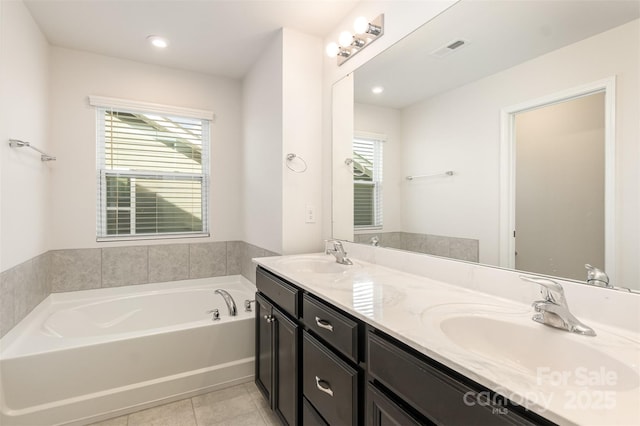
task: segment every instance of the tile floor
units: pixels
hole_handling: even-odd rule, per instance
[[[270,410],[262,395],[253,382],[243,384],[155,407],[96,423],[90,426],[224,426],[275,426],[280,424],[279,420]]]

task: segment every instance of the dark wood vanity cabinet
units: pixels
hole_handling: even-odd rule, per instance
[[[367,366],[369,382],[367,386],[367,425],[400,424],[475,425],[497,426],[504,425],[551,425],[554,424],[532,413],[474,382],[423,355],[379,331],[370,329],[367,335]]]
[[[379,330],[366,324],[347,313],[259,267],[256,274],[256,383],[283,424],[376,426],[399,425],[553,425],[549,421],[514,404],[439,363]]]
[[[256,343],[255,382],[269,402],[272,409],[284,424],[353,425],[363,425],[362,409],[364,368],[358,363],[361,350],[360,337],[364,330],[363,325],[345,313],[319,300],[268,271],[258,267],[256,274]]]
[[[274,304],[260,293],[256,293],[256,347],[255,382],[269,403],[272,409],[284,424],[291,425],[299,424],[300,391],[299,386],[300,356],[300,326],[297,321],[277,305]]]

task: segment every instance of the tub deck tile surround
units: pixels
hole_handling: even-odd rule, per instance
[[[251,244],[245,243],[242,248],[241,254],[239,257],[241,260],[241,274],[254,283],[256,278],[255,271],[255,265],[252,260],[254,258],[264,256],[264,257],[273,256],[277,256],[278,254]]]
[[[92,424],[91,426],[189,426],[274,426],[280,424],[276,417],[271,413],[254,383],[250,382],[181,400]]]
[[[219,242],[167,244],[79,249],[66,249],[50,251],[0,273],[0,337],[4,336],[36,306],[51,293],[64,292],[149,283],[240,274],[255,283],[255,271],[252,267],[251,258],[256,257],[274,256],[278,254],[241,241],[223,241]]]
[[[479,262],[479,241],[475,239],[452,237],[427,234],[403,232],[368,232],[354,235],[354,242],[358,243],[369,244],[372,237],[378,236],[380,246],[387,248],[393,248],[434,255],[473,262]]]
[[[226,246],[227,270],[227,274],[231,275],[242,274],[242,260],[243,248],[246,243],[239,241],[228,241]]]
[[[189,257],[188,262],[189,278],[200,278],[217,276],[232,275],[227,270],[227,264],[228,260],[227,251],[228,242],[213,242],[209,243],[191,244],[189,247]]]
[[[101,249],[72,249],[70,250],[56,250],[50,252],[50,262],[49,279],[52,292],[60,292],[101,288],[102,260],[102,254]]]
[[[51,255],[47,252],[14,267],[0,274],[0,337],[5,334],[51,293],[50,283],[47,278]]]
[[[8,332],[15,325],[14,310],[14,302],[15,298],[14,296],[15,292],[12,283],[7,278],[7,274],[3,272],[0,276],[0,336],[2,336]]]
[[[154,245],[148,247],[148,282],[152,283],[157,282],[162,282],[184,280],[189,278],[189,264],[190,248],[188,244],[172,244],[168,245]]]
[[[102,286],[106,287],[144,284],[149,282],[149,254],[148,246],[134,246],[132,247],[111,247],[102,249]]]

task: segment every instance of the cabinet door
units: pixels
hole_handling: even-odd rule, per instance
[[[418,420],[395,403],[369,382],[367,385],[366,404],[366,426],[411,426],[430,425],[433,424],[425,420]]]
[[[298,377],[299,363],[298,358],[300,337],[300,326],[275,307],[272,311],[274,330],[275,377],[273,392],[273,409],[287,425],[298,425],[298,409],[300,405],[300,393],[298,383]]]
[[[256,293],[256,330],[255,337],[256,341],[255,348],[256,352],[255,361],[255,382],[260,391],[261,391],[271,406],[273,406],[273,398],[272,394],[274,361],[273,356],[273,317],[272,315],[273,307],[260,293]]]

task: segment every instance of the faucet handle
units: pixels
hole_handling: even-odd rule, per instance
[[[566,299],[564,295],[564,291],[562,286],[558,283],[550,279],[528,276],[521,275],[520,278],[525,281],[534,283],[542,286],[541,291],[545,301],[551,302],[566,307],[567,305]]]
[[[609,278],[607,274],[603,271],[589,264],[585,264],[585,268],[587,269],[587,283],[607,287],[612,287],[609,283]]]
[[[337,240],[325,240],[325,254],[330,254],[333,252],[344,252],[344,248],[341,241]],[[329,248],[329,246],[332,246],[332,249]]]
[[[216,309],[206,311],[207,314],[212,314],[212,321],[215,321],[220,320],[220,316],[219,311],[216,307]]]
[[[330,248],[329,248],[331,244],[332,245],[334,250],[335,250],[335,240],[332,240],[328,239],[326,240],[325,241],[325,254],[331,254]]]
[[[245,299],[247,300],[244,300],[244,304],[245,312],[250,312],[252,311],[251,304],[252,303],[256,302],[255,298],[254,300]]]

